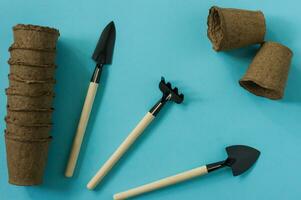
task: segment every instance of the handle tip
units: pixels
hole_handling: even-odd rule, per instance
[[[90,183],[88,183],[86,187],[88,188],[86,189],[93,190],[95,187],[96,186]]]
[[[114,200],[122,200],[119,195],[120,194],[114,194],[113,197]]]
[[[73,172],[67,171],[65,173],[65,177],[67,178],[71,178],[73,176]]]

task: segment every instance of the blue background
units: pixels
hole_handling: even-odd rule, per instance
[[[300,3],[296,0],[276,1],[272,0],[234,1],[158,0],[146,1],[136,0],[120,1],[112,0],[68,1],[54,0],[50,1],[30,0],[1,0],[0,5],[0,91],[0,119],[6,115],[6,97],[3,90],[8,86],[7,75],[10,71],[7,62],[9,57],[8,48],[12,42],[12,26],[18,23],[28,23],[51,26],[59,29],[61,34],[57,50],[57,78],[53,135],[54,139],[51,146],[43,185],[34,187],[19,187],[8,184],[4,139],[0,139],[0,199],[111,199],[114,193],[211,162],[226,158],[224,147],[234,144],[245,144],[258,148],[262,153],[260,159],[251,170],[239,177],[232,177],[230,170],[225,170],[136,198],[148,200],[219,199],[239,200],[272,199],[300,199],[301,131],[300,117],[301,109],[301,82],[300,37],[301,33],[300,10]],[[245,48],[228,52],[214,52],[206,35],[208,9],[213,5],[259,10],[264,12],[267,24],[267,32],[266,39],[280,42],[290,47],[294,51],[294,55],[284,100],[274,101],[254,96],[241,88],[237,82],[245,72],[256,51],[256,47]],[[107,23],[113,19],[116,25],[117,35],[113,64],[106,67],[85,137],[75,175],[71,180],[64,177],[64,171],[71,144],[94,65],[91,56],[100,33]],[[160,96],[158,84],[162,74],[185,94],[185,103],[181,105],[169,104],[166,108],[114,169],[99,186],[96,191],[88,191],[85,185]],[[0,124],[0,131],[4,133],[5,125],[3,119]]]

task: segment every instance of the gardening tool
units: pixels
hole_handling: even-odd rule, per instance
[[[101,35],[95,50],[93,54],[92,58],[96,63],[95,69],[91,79],[90,83],[86,97],[81,115],[75,136],[72,147],[67,166],[65,173],[65,177],[72,177],[73,175],[76,164],[85,132],[91,111],[97,90],[100,80],[100,78],[104,65],[111,64],[112,60],[113,53],[116,35],[115,26],[113,21],[106,26]]]
[[[159,87],[163,94],[162,98],[155,104],[138,124],[113,154],[99,170],[96,174],[90,181],[87,186],[87,188],[91,190],[95,188],[96,186],[104,177],[111,169],[135,141],[142,133],[145,129],[152,121],[157,115],[164,105],[169,101],[173,101],[178,104],[182,103],[184,99],[184,95],[178,93],[178,89],[176,88],[172,89],[171,84],[170,82],[166,83],[163,77],[162,76],[160,83],[159,82]]]
[[[231,168],[233,175],[236,176],[240,175],[246,171],[255,163],[259,156],[260,152],[252,147],[241,145],[233,145],[235,146],[230,146],[225,149],[228,155],[227,159],[222,161],[210,164],[193,169],[182,173],[153,182],[124,192],[119,193],[114,195],[115,200],[127,199],[141,194],[159,189],[165,187],[178,183],[197,177],[204,175],[227,166]]]

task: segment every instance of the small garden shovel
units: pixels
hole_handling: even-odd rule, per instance
[[[122,200],[126,199],[149,192],[181,182],[197,177],[205,175],[211,172],[222,168],[227,166],[231,168],[234,176],[240,175],[246,171],[255,163],[259,156],[260,152],[252,147],[241,145],[233,145],[235,146],[230,146],[225,149],[228,155],[227,159],[222,161],[198,167],[194,169],[172,176],[150,183],[124,192],[119,193],[114,195],[114,200]]]
[[[75,136],[73,142],[72,148],[70,154],[69,159],[65,173],[65,177],[72,177],[75,169],[81,146],[92,108],[100,80],[101,73],[104,65],[111,64],[112,60],[113,53],[116,35],[115,26],[113,21],[106,26],[101,35],[95,50],[92,57],[96,64],[94,72],[92,76],[84,104],[79,122]]]

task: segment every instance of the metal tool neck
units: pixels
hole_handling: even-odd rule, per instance
[[[225,164],[226,161],[219,161],[221,162],[217,162],[206,165],[208,173],[222,168],[228,165]]]
[[[171,94],[167,95],[169,96],[164,96],[151,108],[149,112],[154,116],[158,116],[157,115],[166,103],[168,101],[171,99]]]
[[[226,160],[221,161],[213,163],[206,165],[208,173],[222,168],[227,166],[230,167],[232,166],[235,161],[235,159],[231,158],[228,157]]]
[[[103,64],[96,64],[93,74],[91,78],[91,82],[98,83],[100,82],[100,79],[103,67]]]

